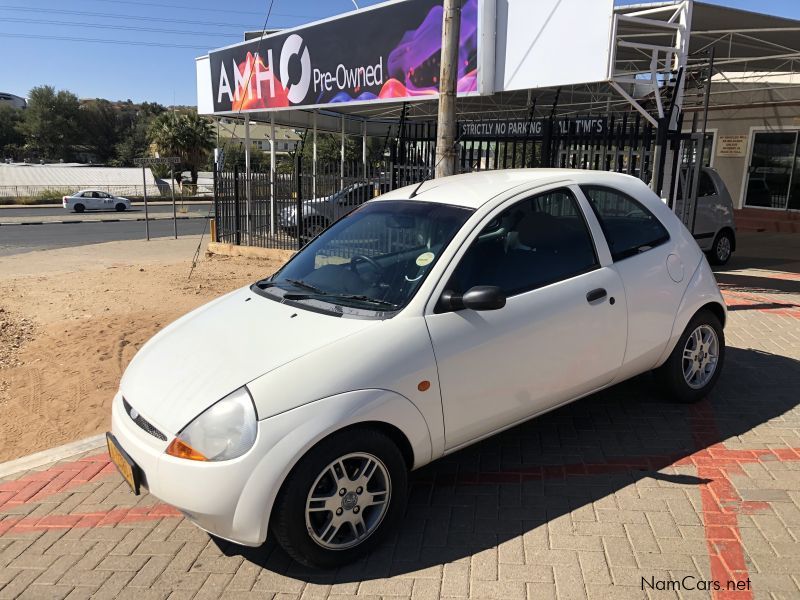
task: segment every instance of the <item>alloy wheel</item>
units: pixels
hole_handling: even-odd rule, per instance
[[[306,528],[313,541],[321,547],[332,550],[344,550],[359,545],[377,530],[388,510],[391,494],[391,481],[387,468],[379,458],[367,453],[351,453],[338,458],[332,462],[318,475],[307,497],[305,511]]]
[[[697,327],[689,336],[684,347],[682,364],[684,380],[691,389],[701,389],[711,380],[716,370],[719,357],[719,341],[715,331],[710,325],[704,324]]]
[[[717,259],[721,262],[727,261],[731,253],[731,242],[729,236],[723,235],[718,241],[716,247],[716,251]]]

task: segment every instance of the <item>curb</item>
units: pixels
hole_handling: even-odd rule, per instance
[[[105,433],[39,452],[0,464],[0,479],[20,472],[32,469],[102,447],[106,446]]]
[[[275,260],[285,264],[297,251],[295,250],[266,248],[247,246],[239,246],[232,244],[217,242],[209,242],[206,250],[207,254],[232,257],[241,257],[265,260]]]
[[[153,217],[146,219],[144,217],[129,219],[98,219],[76,220],[72,219],[68,220],[38,221],[6,222],[0,222],[0,226],[44,225],[53,224],[67,224],[90,223],[128,222],[142,222],[146,220],[155,221],[161,221],[166,220],[171,221],[174,219],[171,217]],[[213,215],[208,216],[204,215],[196,216],[179,216],[175,218],[178,220],[187,220],[213,218]]]

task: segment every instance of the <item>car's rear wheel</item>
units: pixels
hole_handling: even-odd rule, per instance
[[[85,206],[82,204],[79,203],[74,205],[74,211],[77,213],[83,213],[85,210]]]
[[[717,316],[711,310],[703,309],[696,314],[687,326],[666,362],[655,371],[664,392],[673,400],[684,403],[693,403],[705,397],[714,387],[722,370],[725,354],[725,341],[723,328]]]
[[[321,568],[332,568],[351,562],[377,545],[403,514],[406,502],[407,466],[401,452],[389,437],[374,429],[350,429],[326,438],[306,454],[288,476],[278,496],[272,516],[271,527],[278,542],[292,558],[304,565]]]
[[[122,212],[126,210],[126,205],[123,203],[117,203],[115,207],[116,211],[118,212]]]
[[[709,254],[710,263],[719,266],[726,264],[729,260],[732,254],[734,241],[730,231],[724,230],[719,233],[715,239]]]

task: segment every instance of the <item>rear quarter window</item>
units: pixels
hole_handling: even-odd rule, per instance
[[[643,204],[621,191],[603,186],[581,186],[581,187],[601,225],[612,255],[615,262],[647,251],[668,241],[669,234],[664,226]]]

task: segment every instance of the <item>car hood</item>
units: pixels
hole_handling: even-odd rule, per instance
[[[248,288],[243,288],[195,310],[166,327],[143,346],[126,370],[119,387],[124,398],[142,415],[173,436],[198,415],[226,395],[262,375],[307,354],[377,323],[377,321],[345,318],[313,312],[277,302],[254,293]]]

